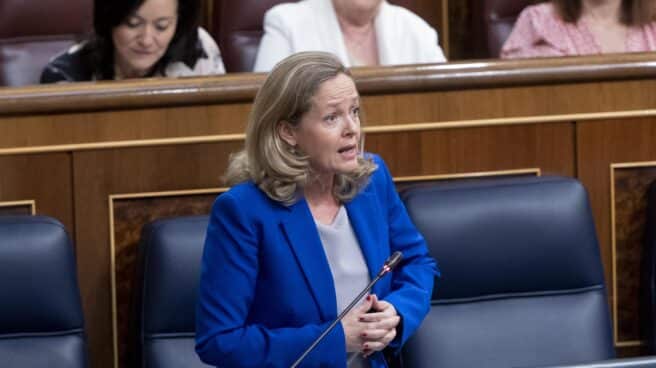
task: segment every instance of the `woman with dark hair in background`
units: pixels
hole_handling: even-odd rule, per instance
[[[90,39],[75,46],[51,60],[42,73],[41,83],[105,80],[162,76],[170,77],[200,75],[221,74],[225,72],[219,49],[209,34],[198,26],[200,7],[199,0],[94,0],[94,34]]]
[[[541,4],[530,6],[523,10],[501,52],[501,58],[516,58],[583,55],[613,53],[655,51],[656,47],[656,24],[654,17],[654,0],[553,0]]]

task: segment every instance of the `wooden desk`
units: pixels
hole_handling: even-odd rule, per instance
[[[616,344],[622,355],[635,354],[639,344],[637,304],[640,235],[644,226],[643,197],[647,183],[656,178],[656,59],[648,53],[608,57],[460,63],[358,70],[354,72],[366,114],[367,150],[382,154],[399,183],[435,180],[470,175],[525,174],[556,174],[578,177],[588,189],[595,218],[616,327]],[[124,348],[135,251],[141,225],[154,218],[206,212],[221,186],[219,179],[225,168],[228,155],[241,148],[244,127],[252,100],[264,76],[257,74],[237,74],[224,77],[45,86],[0,90],[0,212],[12,212],[23,202],[27,214],[35,204],[36,212],[61,219],[75,240],[92,367],[112,367],[116,351]]]

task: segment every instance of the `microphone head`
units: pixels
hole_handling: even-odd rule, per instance
[[[386,260],[377,277],[381,277],[386,274],[392,271],[400,262],[402,258],[402,252],[398,251],[396,251]]]
[[[395,268],[400,262],[402,260],[403,256],[401,251],[395,251],[385,262],[385,266],[386,266],[391,270]]]

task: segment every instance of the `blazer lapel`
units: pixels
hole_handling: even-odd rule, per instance
[[[399,53],[399,49],[403,49],[404,42],[408,42],[402,38],[408,36],[404,34],[399,34],[395,26],[396,26],[394,16],[389,11],[389,6],[385,0],[380,5],[379,11],[375,19],[375,28],[377,36],[377,41],[379,61],[380,65],[389,65],[398,64],[398,60],[395,59],[395,55]]]
[[[308,4],[315,9],[315,14],[320,15],[315,19],[316,25],[321,31],[316,33],[322,36],[320,40],[322,50],[331,52],[337,56],[347,67],[351,67],[348,54],[341,29],[338,22],[337,17],[332,1],[320,0],[311,0]],[[314,45],[315,48],[320,45]]]
[[[281,224],[298,263],[304,274],[306,282],[320,311],[321,317],[324,321],[335,318],[337,314],[336,295],[331,271],[312,216],[305,200],[301,199],[289,208],[288,218],[283,219]]]
[[[346,204],[346,206],[351,224],[357,237],[366,262],[371,280],[373,280],[382,266],[386,256],[382,250],[382,247],[387,246],[380,235],[384,230],[385,223],[381,222],[381,209],[377,205],[375,197],[371,193],[363,192],[358,195],[350,202]],[[379,283],[373,287],[373,293],[380,294],[379,287],[383,285]]]

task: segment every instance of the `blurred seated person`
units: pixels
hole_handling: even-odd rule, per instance
[[[656,22],[654,22],[654,0],[553,0],[548,2],[530,6],[523,10],[501,52],[501,58],[518,58],[584,55],[614,53],[656,51]]]
[[[390,4],[384,0],[304,0],[299,2],[280,4],[267,11],[264,18],[264,35],[260,44],[255,64],[254,71],[269,71],[279,61],[292,54],[303,51],[321,51],[333,53],[348,67],[354,66],[389,65],[442,62],[447,61],[438,43],[438,33],[422,19],[407,9]]]
[[[170,77],[224,74],[225,70],[218,46],[207,32],[198,26],[200,7],[198,0],[94,0],[94,34],[87,40],[52,59],[42,72],[41,83],[107,80],[163,76]]]

